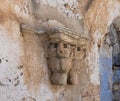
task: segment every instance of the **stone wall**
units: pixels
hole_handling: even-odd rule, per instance
[[[112,55],[113,61],[112,62],[113,76],[113,82],[112,85],[113,83],[112,87],[113,94],[112,98],[113,96],[113,101],[120,99],[119,98],[119,91],[120,91],[119,87],[120,83],[119,85],[120,79],[119,67],[120,65],[120,45],[119,41],[120,43],[119,38],[119,26],[115,24],[117,24],[115,21],[114,25],[114,29],[116,30],[110,32],[112,33],[109,33],[113,36],[111,38],[114,40],[111,40],[113,49],[112,51]]]
[[[109,32],[109,28],[115,18],[116,19],[120,14],[120,0],[10,0],[1,0],[0,7],[0,71],[0,101],[100,101],[101,97],[101,101],[112,101],[112,80],[116,80],[116,75],[114,79],[112,77],[112,50],[108,39],[104,39],[106,38],[105,34]],[[57,47],[55,42],[55,46],[59,51],[59,55],[55,56],[51,63],[47,61],[49,56],[45,56],[48,51],[46,51],[45,46],[49,46],[48,42],[51,43],[50,36],[53,32],[50,30],[62,30],[65,29],[69,29],[72,33],[70,37],[66,36],[62,36],[56,37],[59,47]],[[64,55],[60,55],[60,51],[65,52],[73,51],[76,49],[80,52],[76,55],[77,59],[69,56],[65,57],[66,53]],[[52,81],[50,78],[53,72],[57,72],[60,68],[60,75],[55,75],[55,82],[50,82]],[[85,41],[80,39],[86,39],[87,44],[87,48],[80,49],[82,46],[77,46],[80,43],[81,45]],[[66,45],[63,41],[68,40],[73,42],[66,43],[68,48],[70,46],[69,50],[65,50]],[[72,75],[75,70],[78,77],[76,81],[76,76]],[[64,61],[62,67],[60,64],[64,56]],[[70,68],[70,70],[68,69],[63,72],[63,68]],[[119,74],[119,70],[115,72],[114,71],[115,75]],[[76,39],[75,32],[80,38]],[[76,67],[78,68],[72,71],[71,68]],[[28,29],[30,31],[23,31],[24,28]],[[45,33],[49,31],[50,35]],[[72,63],[71,67],[67,65]],[[73,54],[77,52],[73,52],[69,54]],[[50,68],[51,64],[52,62],[52,69]],[[61,81],[65,78],[65,82]],[[47,37],[47,42],[44,37]],[[61,76],[62,73],[66,75]],[[67,61],[70,59],[72,62]],[[75,45],[78,48],[74,48]],[[56,69],[55,67],[61,67]],[[60,44],[62,40],[62,45]],[[117,76],[118,80],[120,78]],[[75,76],[75,83],[74,81]],[[103,42],[106,41],[106,43]]]

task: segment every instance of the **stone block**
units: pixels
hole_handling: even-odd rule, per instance
[[[70,74],[68,80],[68,84],[72,84],[73,85],[78,84],[78,74],[75,72],[71,73]]]
[[[92,95],[99,95],[100,93],[100,87],[101,86],[97,85],[93,87],[95,88],[92,89]]]
[[[71,32],[70,30],[66,30],[65,34],[63,30],[58,31],[56,29],[55,31],[51,31],[47,37],[43,37],[46,38],[47,38],[47,47],[46,52],[47,56],[46,56],[48,64],[48,67],[51,73],[50,78],[52,83],[55,84],[59,84],[64,85],[68,83],[69,84],[77,84],[78,82],[78,77],[77,70],[79,70],[81,63],[80,65],[80,60],[82,60],[83,59],[85,55],[85,51],[83,49],[84,44],[83,44],[85,40],[83,38],[82,42],[77,39],[81,37],[79,36],[74,36]],[[48,34],[48,33],[49,32],[45,33]],[[50,34],[51,32],[51,36]],[[62,80],[63,78],[63,82]],[[77,46],[78,45],[80,46]]]
[[[85,97],[84,98],[83,96],[82,101],[93,101],[91,97],[89,96]]]
[[[56,72],[60,71],[60,62],[59,58],[55,57],[49,57],[48,59],[47,57],[48,67],[50,70],[50,71],[55,72]]]
[[[59,85],[67,85],[67,73],[53,73],[51,77],[50,78],[52,84]]]
[[[64,73],[68,73],[71,68],[72,62],[72,60],[68,58],[59,58],[55,57],[51,57],[47,59],[48,63],[48,68],[53,72],[59,72]]]
[[[60,66],[60,72],[63,72],[68,73],[70,71],[72,64],[72,60],[69,58],[60,58],[60,64],[61,68]]]
[[[81,92],[81,96],[84,97],[88,96],[88,91],[86,90],[82,90]]]

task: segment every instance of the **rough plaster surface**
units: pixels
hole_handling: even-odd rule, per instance
[[[10,0],[1,0],[0,7],[0,101],[100,101],[100,79],[101,69],[103,70],[102,77],[107,73],[106,80],[108,80],[107,76],[111,75],[111,71],[107,71],[110,67],[111,60],[105,59],[111,57],[108,53],[107,49],[100,51],[100,48],[103,44],[103,40],[105,35],[109,30],[108,28],[112,23],[120,14],[120,0]],[[46,60],[44,56],[44,51],[43,44],[39,35],[27,33],[21,33],[21,24],[24,24],[30,27],[39,31],[45,31],[49,29],[56,29],[54,28],[60,29],[65,27],[75,31],[83,35],[90,37],[91,41],[89,48],[88,47],[86,58],[80,62],[81,66],[79,71],[79,84],[73,86],[67,85],[69,86],[56,86],[51,84],[49,80],[49,73],[47,64]],[[102,90],[106,95],[101,95],[101,101],[111,101],[110,97],[105,97],[110,94],[110,90],[106,90],[109,84],[105,82],[101,84]],[[101,66],[105,62],[107,69]]]

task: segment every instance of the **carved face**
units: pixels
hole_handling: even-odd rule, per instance
[[[69,44],[62,43],[58,43],[57,52],[57,57],[64,58],[69,58],[70,56],[71,48]]]
[[[67,83],[72,84],[76,84],[78,79],[76,72],[78,67],[79,67],[80,60],[84,57],[84,54],[80,47],[75,46],[77,45],[72,45],[60,42],[59,43],[55,42],[54,43],[50,43],[47,48],[48,55],[47,57],[48,67],[51,72],[51,76],[50,78],[53,84],[61,84],[66,85]]]
[[[66,73],[70,70],[72,61],[70,57],[70,51],[71,53],[70,45],[65,44],[61,43],[50,43],[48,47],[48,60],[47,58],[48,62],[48,66],[50,70],[51,69],[52,72],[62,72]]]
[[[47,52],[48,50],[48,56],[50,57],[54,57],[65,58],[69,58],[70,57],[70,53],[71,49],[70,50],[70,45],[62,43],[50,43],[48,46]]]

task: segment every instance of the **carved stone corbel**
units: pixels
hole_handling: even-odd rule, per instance
[[[80,69],[80,61],[84,59],[86,54],[86,49],[88,46],[89,40],[80,36],[81,35],[68,29],[56,30],[51,30],[44,32],[40,32],[36,30],[29,28],[23,28],[23,31],[26,31],[28,33],[33,33],[39,34],[45,44],[45,57],[47,60],[48,66],[48,70],[49,68],[50,73],[49,77],[52,84],[59,85],[64,85],[71,84],[73,85],[78,83],[78,75],[77,72],[79,67]]]
[[[52,84],[58,85],[77,84],[78,82],[78,76],[77,72],[79,67],[80,67],[80,61],[84,59],[86,54],[86,49],[88,45],[88,39],[83,38],[74,32],[71,31],[67,29],[62,29],[64,30],[52,30],[47,32],[43,35],[46,42],[47,43],[46,48],[46,58],[48,63],[48,67],[51,73],[50,76],[50,80]]]

